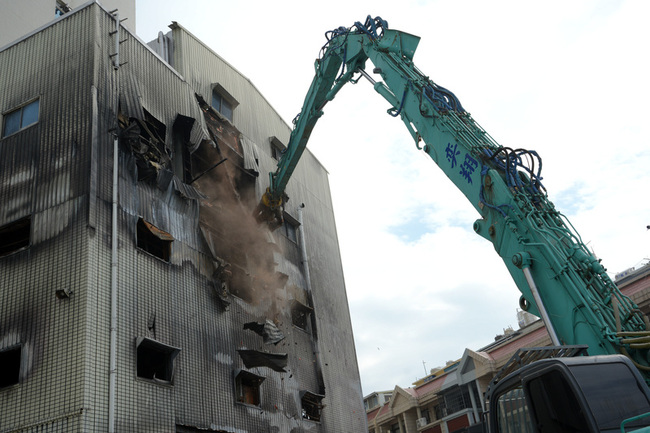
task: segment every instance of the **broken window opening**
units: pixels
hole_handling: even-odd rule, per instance
[[[180,352],[180,349],[172,347],[146,337],[139,337],[136,341],[136,363],[137,377],[154,381],[155,383],[171,384],[173,376],[174,360]]]
[[[237,402],[256,406],[260,406],[261,402],[261,392],[260,394],[261,384],[265,379],[265,378],[244,370],[242,370],[235,376],[235,384],[236,398]]]
[[[174,239],[170,234],[156,227],[142,218],[138,218],[136,239],[137,237],[137,247],[146,252],[167,262],[170,261],[172,243]]]
[[[255,203],[257,199],[255,188],[257,176],[252,175],[247,171],[238,168],[238,175],[235,180],[236,188],[241,198],[242,202],[247,203]]]
[[[31,215],[1,227],[0,228],[0,257],[8,255],[27,248],[30,246],[31,222]]]
[[[296,300],[292,302],[291,308],[292,324],[297,327],[304,330],[308,330],[309,316],[313,309],[303,304]]]
[[[273,136],[269,138],[271,146],[271,154],[272,158],[278,161],[280,160],[286,149],[286,147],[277,137]]]
[[[221,114],[232,123],[233,119],[234,108],[238,105],[237,101],[221,86],[218,84],[213,87],[212,94],[211,106]]]
[[[320,422],[321,418],[321,412],[324,407],[322,400],[324,396],[312,393],[308,391],[301,391],[301,408],[302,418],[305,419],[317,422]]]
[[[26,128],[38,122],[39,116],[39,98],[30,102],[4,114],[3,117],[3,125],[2,138],[6,137]]]
[[[174,174],[185,183],[191,183],[192,179],[191,154],[188,147],[190,140],[190,135],[195,119],[178,114],[173,125],[173,132],[172,137],[174,149],[172,164]]]
[[[143,109],[144,116],[144,120],[136,118],[127,118],[121,112],[119,117],[120,129],[120,140],[131,152],[135,157],[138,170],[138,181],[151,180],[155,181],[160,170],[170,168],[171,159],[165,143],[166,137],[166,126],[152,115],[145,109]]]
[[[21,345],[20,345],[0,350],[0,388],[8,387],[14,385],[19,384],[21,359]]]
[[[143,111],[145,115],[144,131],[145,137],[155,141],[159,145],[159,149],[162,153],[164,150],[164,145],[166,137],[166,125],[155,117],[145,109],[143,107]]]

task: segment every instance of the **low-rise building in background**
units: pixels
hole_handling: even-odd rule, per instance
[[[486,408],[485,393],[491,380],[518,350],[527,348],[550,346],[551,340],[542,321],[526,312],[518,311],[519,330],[508,328],[491,343],[477,350],[466,349],[460,360],[450,361],[444,367],[433,369],[429,375],[414,382],[412,387],[395,386],[393,392],[372,393],[364,398],[368,420],[368,433],[451,433],[458,432],[479,433],[483,431],[481,424]],[[646,316],[650,313],[650,264],[644,263],[616,275],[616,282],[623,293],[636,303]]]

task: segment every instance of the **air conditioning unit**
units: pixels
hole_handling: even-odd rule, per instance
[[[416,424],[417,428],[421,428],[428,424],[427,419],[424,417],[423,417],[416,420]]]

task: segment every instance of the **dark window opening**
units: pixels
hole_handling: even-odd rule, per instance
[[[321,411],[323,407],[322,402],[323,396],[319,395],[306,391],[301,395],[302,418],[318,422],[321,420]]]
[[[174,360],[180,351],[180,349],[175,348],[145,337],[140,337],[136,343],[137,347],[136,353],[137,375],[140,378],[152,380],[156,382],[171,384],[173,374]]]
[[[185,183],[190,183],[192,180],[191,156],[188,147],[190,140],[191,130],[195,122],[195,119],[178,114],[173,124],[172,135],[174,149],[174,153],[172,163],[174,174]]]
[[[261,402],[260,393],[261,384],[265,379],[265,378],[243,370],[237,374],[235,379],[236,397],[237,401],[241,403],[259,406]]]
[[[3,131],[2,136],[3,138],[30,126],[38,122],[39,116],[39,101],[38,99],[7,113],[3,117]]]
[[[15,221],[0,228],[0,257],[4,256],[23,249],[29,247],[30,243],[31,223],[31,216],[29,216],[16,221]]]
[[[295,300],[294,300],[291,307],[292,324],[304,330],[307,330],[309,321],[308,321],[312,308],[309,307]]]
[[[21,345],[0,351],[0,388],[11,386],[19,383],[21,358]]]
[[[169,233],[163,231],[141,218],[139,218],[137,225],[137,247],[169,263],[171,254],[171,246],[174,239]]]
[[[215,86],[212,92],[212,99],[211,103],[212,107],[216,110],[232,123],[233,121],[233,114],[236,104],[226,93],[224,89],[220,86]]]

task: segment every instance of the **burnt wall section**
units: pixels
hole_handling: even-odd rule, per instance
[[[88,256],[89,162],[91,158],[92,92],[94,64],[94,48],[92,42],[96,28],[94,15],[86,11],[76,14],[74,20],[62,20],[0,52],[0,111],[4,117],[13,109],[31,101],[37,101],[37,121],[13,134],[6,134],[3,127],[0,143],[0,226],[5,227],[22,218],[30,219],[27,229],[28,243],[23,249],[0,256],[0,351],[19,346],[20,363],[18,383],[0,388],[0,430],[4,431],[23,426],[25,431],[59,428],[69,431],[81,431],[86,409],[83,396],[88,383],[84,371],[88,348],[84,343],[87,336],[87,303],[90,295]]]
[[[285,286],[289,277],[277,270],[282,254],[272,235],[252,223],[252,209],[256,202],[256,173],[248,165],[240,131],[204,104],[187,83],[135,39],[129,38],[122,46],[121,59],[127,62],[117,73],[119,82],[120,144],[119,311],[118,378],[118,429],[144,431],[169,428],[175,424],[188,428],[254,431],[321,431],[319,423],[303,420],[300,403],[300,391],[318,389],[316,362],[310,334],[293,327]],[[146,338],[180,350],[174,361],[170,380],[138,376],[136,341]],[[137,226],[142,219],[173,238],[169,260],[162,260],[138,247]],[[235,380],[237,373],[244,370],[263,378],[257,405],[239,401]],[[238,350],[250,350],[262,354],[287,355],[286,373],[263,366],[246,368]],[[260,336],[244,328],[244,323],[269,319],[287,337],[276,345],[266,345]],[[224,263],[229,265],[234,278],[226,281],[218,269]],[[109,146],[100,146],[100,160],[111,159]],[[243,293],[233,293],[232,286],[236,274]],[[110,190],[100,188],[103,203],[108,204]],[[98,243],[98,254],[103,260],[108,251]],[[224,285],[228,290],[224,297],[215,288]],[[187,127],[179,133],[179,115]],[[110,75],[110,65],[106,65],[105,75]]]

